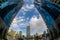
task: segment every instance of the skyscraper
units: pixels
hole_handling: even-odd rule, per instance
[[[0,20],[1,18],[0,23],[0,31],[2,31],[2,33],[0,35],[5,37],[6,33],[7,32],[14,18],[18,12],[21,8],[24,2],[23,0],[1,0],[0,3],[1,1],[0,6]],[[5,29],[6,31],[6,32],[4,31]],[[1,23],[1,21],[2,21],[2,22]],[[3,37],[2,36],[2,38],[3,38]]]
[[[22,38],[22,31],[19,31],[19,38]]]
[[[56,23],[58,24],[60,23],[56,22],[57,18],[60,16],[60,7],[58,3],[55,3],[57,0],[54,2],[53,2],[50,0],[35,0],[34,3],[35,6],[41,15],[46,24],[48,29],[49,29],[52,34],[52,36],[57,35],[57,34],[58,29],[56,29],[57,25],[56,27]],[[53,0],[53,1],[54,1],[55,0]]]
[[[30,26],[27,26],[26,32],[27,40],[29,40],[30,36]]]
[[[54,5],[52,5],[54,4],[50,2],[52,1],[44,0],[35,0],[34,4],[37,9],[43,18],[48,28],[53,24],[60,14],[60,10],[59,12],[60,9]]]

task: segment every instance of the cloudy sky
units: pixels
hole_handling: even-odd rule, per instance
[[[26,28],[29,24],[30,26],[30,27],[31,31],[30,29],[31,34],[36,34],[34,33],[39,32],[41,34],[45,31],[46,31],[47,28],[41,16],[37,10],[34,6],[33,2],[35,1],[33,0],[24,0],[24,5],[23,6],[19,11],[17,15],[14,19],[9,30],[13,29],[14,30],[17,32],[22,31],[25,36],[26,32]]]

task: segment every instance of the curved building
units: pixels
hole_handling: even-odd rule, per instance
[[[21,8],[24,2],[23,0],[0,0],[0,38],[1,38],[5,37],[6,33],[10,26],[14,18],[18,12]]]
[[[48,29],[49,29],[51,36],[50,35],[51,39],[52,40],[54,40],[51,38],[55,38],[59,36],[57,35],[60,34],[60,30],[58,25],[56,24],[59,24],[60,26],[60,3],[59,5],[60,1],[59,0],[35,0],[34,3],[35,6],[43,18],[43,20],[44,20],[46,24]],[[57,19],[58,21],[59,22],[56,21]],[[57,2],[58,1],[58,4]]]

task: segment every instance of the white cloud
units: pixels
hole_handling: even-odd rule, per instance
[[[23,0],[27,3],[31,3],[30,4],[34,2],[34,0]]]
[[[20,22],[25,20],[24,19],[20,17],[19,18],[15,18],[12,23],[11,25],[13,25],[13,27],[16,26],[18,26],[18,23],[22,23]]]
[[[47,29],[45,24],[41,16],[40,17],[39,19],[36,16],[34,16],[30,19],[30,25],[32,30],[34,30],[35,32],[38,32],[40,30],[40,33],[41,31],[43,32],[45,30]],[[29,24],[24,22],[21,22],[25,20],[23,16],[18,18],[16,18],[13,21],[11,25],[11,28],[10,29],[13,29],[13,28],[16,29],[16,31],[20,31],[21,29],[19,28],[17,29],[17,27],[20,27],[21,25],[27,26]],[[19,13],[22,12],[24,16],[26,13],[27,12],[34,8],[34,4],[30,4],[30,5],[28,3],[22,7],[21,10],[19,11]],[[27,0],[27,2],[31,2],[32,0],[29,1]],[[29,18],[27,18],[27,21]],[[26,1],[26,0],[25,0]]]
[[[21,10],[26,11],[27,11],[33,8],[34,6],[34,4],[28,5],[30,4],[25,4],[27,5],[23,6]]]
[[[47,27],[44,22],[41,16],[40,16],[39,20],[36,16],[33,16],[30,21],[30,25],[31,29],[35,31],[35,32],[39,32],[43,33],[43,31],[46,31]]]
[[[15,18],[10,26],[9,30],[17,28],[21,26],[22,25],[26,25],[22,22],[25,20],[23,16],[21,17]],[[18,28],[17,32],[19,30]]]
[[[21,8],[21,12],[22,12],[24,16],[26,13],[27,12],[34,8],[34,5],[32,3],[31,5],[27,4]]]
[[[15,18],[10,26],[9,30],[14,29],[15,31],[15,28],[17,32],[18,31],[20,30],[20,27],[24,27],[23,28],[28,25],[28,21],[27,23],[23,21],[25,21],[25,20],[24,16],[16,18]]]
[[[27,9],[31,9],[35,6],[33,4],[29,5],[27,3],[26,7]]]
[[[27,19],[28,20],[29,20],[28,16]]]

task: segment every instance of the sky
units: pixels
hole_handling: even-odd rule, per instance
[[[33,2],[35,1],[33,0],[24,0],[24,4],[22,8],[21,8],[16,16],[13,21],[9,29],[10,31],[12,29],[17,32],[22,31],[23,35],[26,35],[26,28],[29,24],[30,26],[30,33],[32,34],[36,34],[34,33],[39,32],[41,34],[48,29],[47,28],[47,27],[44,21],[43,20],[43,19],[40,14],[34,6]]]

